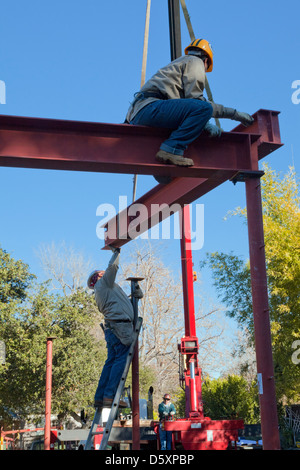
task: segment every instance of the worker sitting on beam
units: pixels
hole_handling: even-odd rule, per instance
[[[168,65],[162,68],[147,81],[139,92],[135,94],[135,98],[128,111],[125,122],[135,125],[142,125],[172,129],[170,136],[161,144],[160,149],[156,155],[157,160],[164,163],[169,163],[181,166],[190,166],[194,164],[193,160],[184,157],[184,152],[190,144],[200,135],[203,130],[207,131],[210,136],[220,137],[222,130],[209,122],[210,118],[229,118],[240,122],[246,126],[250,125],[254,120],[250,115],[206,100],[203,95],[205,84],[206,72],[213,71],[213,54],[211,46],[206,39],[195,39],[185,50],[185,55],[173,61]]]

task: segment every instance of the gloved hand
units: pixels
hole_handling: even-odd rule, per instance
[[[212,124],[208,122],[205,126],[203,130],[207,131],[208,132],[210,137],[220,137],[222,133],[222,130],[218,127],[217,126]]]
[[[172,411],[170,413],[171,416],[175,415],[175,413],[176,412]]]
[[[120,253],[120,248],[111,246],[109,244],[109,247],[113,253],[117,252]]]
[[[232,119],[240,122],[246,127],[250,126],[254,121],[254,118],[247,113],[237,111],[236,109],[232,117]]]

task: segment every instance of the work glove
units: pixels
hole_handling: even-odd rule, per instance
[[[211,104],[213,108],[213,113],[212,117],[217,118],[224,118],[233,120],[241,122],[246,127],[252,124],[254,121],[253,117],[248,114],[249,113],[240,112],[233,108],[226,107],[222,105],[213,103],[211,101]]]
[[[133,295],[135,298],[142,299],[144,295],[139,285],[137,286],[135,286],[135,291],[134,289]]]
[[[254,122],[254,118],[247,113],[237,111],[236,109],[231,119],[241,122],[245,127],[251,126],[250,125]]]
[[[111,246],[109,244],[109,247],[113,253],[117,252],[120,253],[120,248]]]
[[[203,130],[204,130],[208,133],[210,137],[220,137],[222,133],[222,131],[219,127],[208,122],[205,126]]]
[[[173,411],[171,412],[170,413],[171,416],[175,415],[175,412]]]

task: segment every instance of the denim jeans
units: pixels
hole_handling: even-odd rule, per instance
[[[107,349],[107,358],[103,368],[95,395],[95,400],[103,400],[103,398],[114,398],[117,388],[123,373],[129,349],[129,346],[124,346],[121,342],[110,329],[105,329],[105,337]]]
[[[160,422],[159,429],[159,433],[161,448],[160,450],[171,450],[172,448],[172,431],[165,431],[163,428],[162,422],[161,424]]]
[[[165,128],[173,130],[168,138],[161,144],[160,149],[176,155],[183,155],[185,150],[191,142],[193,142],[201,133],[206,124],[212,116],[213,108],[209,102],[196,99],[170,99],[168,100],[158,100],[151,103],[142,108],[130,123],[136,125],[141,125]]]

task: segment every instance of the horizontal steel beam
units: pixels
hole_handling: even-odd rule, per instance
[[[258,158],[260,159],[266,156],[283,145],[281,141],[279,123],[278,116],[281,112],[269,110],[261,109],[253,114],[254,119],[254,123],[249,127],[245,127],[241,124],[232,130],[232,132],[239,132],[256,135],[259,134],[260,136],[258,143]]]
[[[124,124],[110,124],[0,115],[0,166],[63,170],[140,174],[172,177],[171,183],[157,186],[106,224],[106,234],[105,245],[121,246],[132,239],[129,228],[136,233],[137,205],[142,205],[143,209],[138,218],[139,233],[143,233],[170,215],[170,205],[176,211],[185,204],[189,204],[240,172],[250,172],[258,169],[258,160],[281,146],[278,117],[278,111],[260,110],[253,115],[255,121],[250,127],[238,126],[231,132],[224,132],[220,138],[212,139],[203,134],[187,149],[186,156],[194,160],[195,166],[187,168],[158,163],[154,158],[161,142],[169,136],[170,130]]]
[[[156,175],[164,175],[174,177],[194,177],[207,178],[214,177],[216,171],[228,172],[253,169],[250,154],[250,148],[252,143],[260,140],[261,134],[239,132],[226,132],[218,139],[211,139],[203,134],[189,147],[187,155],[194,160],[195,166],[188,168],[180,167],[158,163],[155,159],[155,155],[161,143],[169,134],[170,130],[123,124],[110,124],[9,116],[2,116],[0,118],[0,166],[63,170]]]

